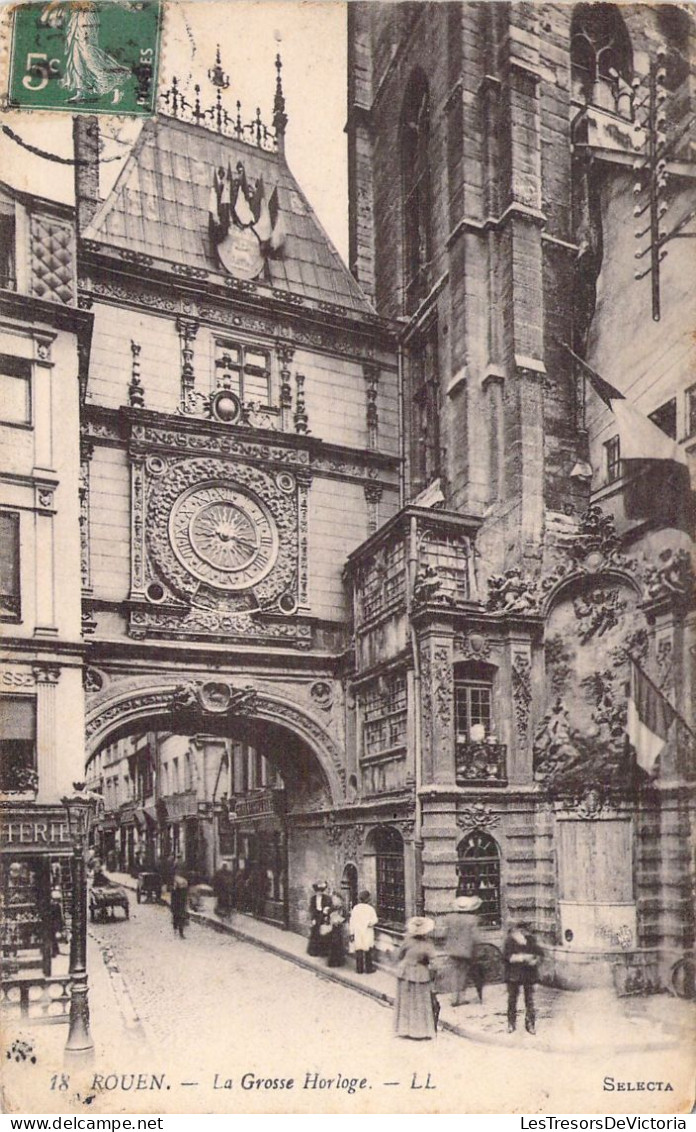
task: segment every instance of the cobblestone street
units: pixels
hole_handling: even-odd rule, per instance
[[[475,1043],[444,1031],[432,1042],[404,1041],[393,1037],[391,1008],[245,942],[191,922],[184,941],[174,934],[166,906],[137,905],[132,899],[130,920],[90,926],[90,976],[93,1032],[97,1049],[94,1065],[81,1073],[71,1069],[69,1094],[52,1091],[43,1108],[33,1081],[34,1111],[49,1111],[78,1099],[93,1111],[112,1112],[312,1112],[324,1109],[336,1112],[462,1111],[463,1094],[468,1112],[522,1111],[527,1112],[581,1111],[581,1096],[595,1095],[595,1105],[582,1111],[677,1112],[686,1108],[687,1065],[680,1068],[673,1049],[607,1055],[606,1051],[581,1056],[535,1050],[535,1038],[519,1033],[514,1049]],[[605,1075],[621,1081],[673,1081],[674,1092],[604,1091]],[[242,1087],[261,1079],[295,1080],[293,1088]],[[44,1027],[43,1039],[65,1042],[64,1027]]]

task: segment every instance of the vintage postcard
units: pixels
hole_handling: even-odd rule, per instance
[[[688,4],[196,0],[41,0],[0,6],[0,1081],[3,1112],[104,1115],[200,1113],[406,1113],[647,1114],[662,1129],[683,1129],[694,1100],[694,686],[696,674],[693,477],[696,448],[694,52],[696,11]]]

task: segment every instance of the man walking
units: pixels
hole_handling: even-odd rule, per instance
[[[372,950],[374,946],[374,928],[378,921],[377,913],[370,903],[370,893],[366,890],[359,892],[359,901],[351,911],[349,923],[349,933],[354,945],[354,950],[356,965],[356,974],[370,974],[374,973]]]
[[[528,1033],[535,1034],[534,985],[538,978],[538,965],[543,953],[527,923],[517,923],[510,928],[504,946],[503,953],[508,994],[508,1003],[507,1016],[509,1033],[514,1032],[516,1028],[517,1008],[520,987],[523,987],[525,1007],[525,1027]]]
[[[453,905],[453,911],[447,915],[445,923],[445,946],[449,958],[452,977],[452,1007],[463,1005],[466,990],[470,981],[474,983],[478,994],[479,1002],[483,1001],[483,976],[480,966],[476,961],[475,950],[478,939],[478,918],[477,913],[483,903],[478,895],[456,896]]]
[[[170,903],[173,929],[183,940],[187,917],[188,889],[188,882],[182,871],[180,861],[175,867],[170,890]]]

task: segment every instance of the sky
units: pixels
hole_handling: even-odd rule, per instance
[[[167,89],[173,75],[193,92],[193,83],[200,82],[203,106],[213,102],[215,91],[207,79],[207,71],[214,64],[216,47],[219,42],[223,67],[230,77],[230,87],[224,94],[225,108],[234,113],[237,99],[241,100],[243,119],[250,121],[259,105],[262,119],[270,126],[275,85],[275,55],[279,51],[283,61],[283,83],[289,122],[286,134],[286,160],[340,253],[347,260],[346,69],[346,5],[339,0],[166,0],[160,89]],[[0,134],[0,179],[18,188],[70,203],[73,198],[72,169],[33,156]],[[0,116],[24,140],[66,157],[71,155],[71,117],[60,113],[45,114],[17,111]],[[136,122],[103,117],[104,156],[126,155],[140,128]],[[121,159],[102,166],[102,196],[123,166]],[[7,21],[8,0],[0,0],[4,27]],[[6,90],[7,79],[1,63],[0,89]]]

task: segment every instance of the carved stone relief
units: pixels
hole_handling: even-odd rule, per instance
[[[191,613],[197,621],[196,630],[205,634],[225,630],[219,618],[236,618],[235,632],[243,633],[246,620],[260,612],[286,616],[295,612],[298,604],[298,569],[302,550],[302,566],[306,570],[306,544],[301,543],[307,519],[307,507],[298,521],[298,494],[292,477],[281,478],[254,466],[209,457],[181,459],[166,455],[132,460],[132,593],[150,603],[147,609],[134,611],[133,625],[145,631],[153,624],[182,628],[184,619]],[[155,603],[165,601],[166,608],[158,610]],[[171,608],[180,602],[180,611]]]
[[[511,676],[516,728],[519,746],[524,749],[528,745],[530,718],[530,712],[532,700],[531,681],[531,658],[528,652],[515,651],[513,658]]]
[[[500,819],[499,815],[491,810],[490,806],[483,802],[476,802],[458,809],[456,819],[457,825],[464,830],[469,830],[477,828],[491,828],[498,824]]]

